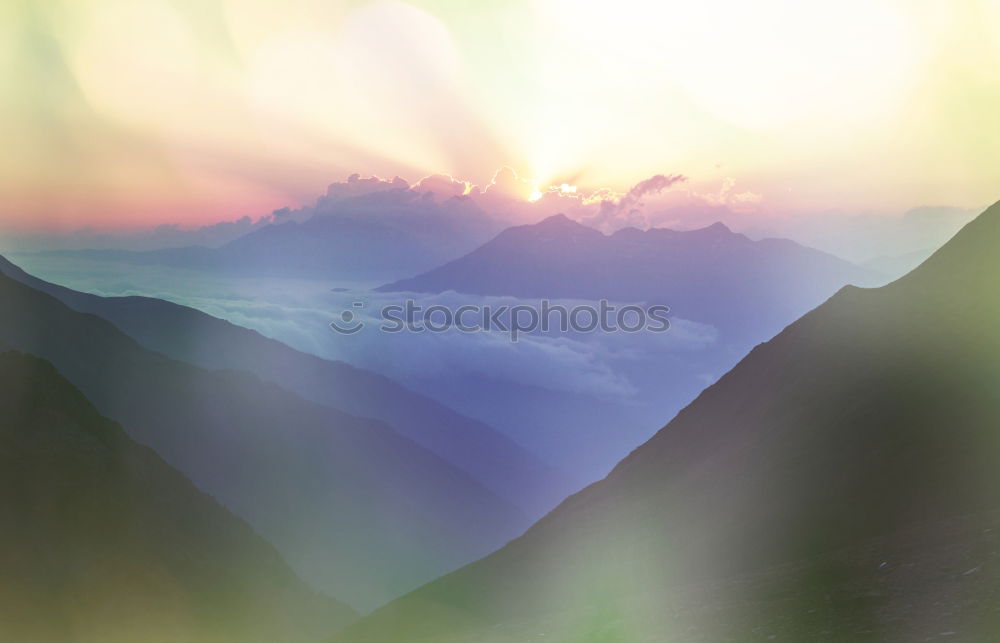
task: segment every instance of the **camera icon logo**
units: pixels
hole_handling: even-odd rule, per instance
[[[352,335],[364,329],[365,323],[356,317],[358,316],[350,309],[346,309],[339,314],[339,320],[334,320],[329,323],[330,327],[335,331],[341,334]],[[358,301],[352,303],[352,308],[361,309],[364,307],[364,303]]]

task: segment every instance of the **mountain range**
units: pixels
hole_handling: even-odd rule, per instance
[[[276,641],[313,641],[357,618],[353,610],[308,588],[271,547],[246,524],[197,488],[151,450],[133,442],[119,426],[103,416],[51,364],[20,352],[0,351],[0,531],[0,639],[7,641],[60,641],[65,643]]]
[[[217,248],[194,246],[143,251],[111,250],[85,250],[60,252],[95,259],[241,275],[287,277],[374,283],[423,271],[462,255],[488,240],[506,226],[503,222],[484,212],[469,198],[458,196],[439,203],[431,193],[420,193],[403,187],[345,198],[321,198],[315,207],[295,212],[277,212],[273,223],[261,226]]]
[[[465,473],[377,420],[362,419],[305,399],[247,373],[229,370],[206,370],[145,349],[112,324],[95,315],[74,311],[54,298],[0,274],[0,345],[48,359],[102,414],[122,424],[134,440],[153,449],[172,466],[252,526],[254,530],[274,545],[302,578],[314,586],[359,608],[369,609],[463,563],[489,552],[518,534],[529,523],[525,514]]]
[[[1000,356],[1000,302],[995,283],[1000,270],[1000,206],[992,206],[913,272],[883,288],[865,289],[849,286],[754,350],[602,480],[576,494],[503,549],[389,604],[351,627],[337,641],[425,641],[843,641],[990,640],[1000,631],[998,557],[1000,550],[1000,486],[997,481]]]
[[[624,228],[609,236],[557,214],[536,224],[510,227],[487,243],[464,256],[425,273],[381,286],[377,291],[445,292],[529,298],[601,300],[668,305],[674,316],[719,327],[730,336],[769,337],[845,284],[872,285],[881,278],[834,256],[782,239],[752,240],[717,223],[703,229],[687,231]]]
[[[525,379],[504,382],[485,368],[407,384],[465,414],[488,422],[552,464],[595,480],[601,478],[626,454],[651,436],[666,418],[691,401],[705,386],[732,367],[754,345],[769,338],[847,284],[870,285],[885,278],[820,251],[781,239],[752,240],[717,223],[702,229],[687,231],[627,228],[608,235],[558,214],[535,224],[509,228],[469,254],[418,276],[378,287],[382,293],[460,293],[449,298],[479,303],[477,297],[515,297],[530,305],[542,299],[570,302],[605,300],[617,303],[661,304],[670,307],[673,327],[668,333],[590,333],[559,336],[560,341],[574,340],[594,348],[582,354],[581,363],[609,363],[630,392],[623,396],[575,392],[532,385]]]
[[[337,361],[326,360],[293,349],[280,342],[189,307],[150,297],[98,297],[39,280],[0,256],[0,273],[57,299],[74,310],[103,317],[147,349],[207,369],[228,369],[248,372],[307,399],[357,416],[383,421],[400,434],[456,466],[532,518],[538,518],[578,487],[569,475],[548,466],[504,434],[482,422],[456,412],[437,401],[406,388],[381,375]]]

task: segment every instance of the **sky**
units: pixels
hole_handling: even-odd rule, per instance
[[[737,196],[770,213],[899,213],[922,204],[980,209],[1000,196],[1000,0],[842,0],[822,3],[787,0],[738,1],[426,0],[412,2],[325,0],[7,0],[0,4],[0,128],[5,150],[0,159],[0,230],[130,229],[165,224],[204,225],[311,203],[331,184],[355,172],[415,181],[440,173],[484,187],[504,165],[528,181],[524,199],[535,198],[553,185],[588,194],[605,187],[617,200],[650,176],[682,176],[684,190]]]

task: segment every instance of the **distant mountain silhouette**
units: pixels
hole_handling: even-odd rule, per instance
[[[996,464],[1000,451],[1000,293],[1000,206],[990,208],[911,274],[881,289],[846,288],[750,354],[601,481],[576,494],[501,551],[430,584],[380,610],[347,630],[341,641],[725,641],[855,641],[993,640],[1000,629],[1000,490]]]
[[[505,435],[483,423],[460,414],[379,374],[303,353],[253,331],[178,304],[147,297],[98,297],[39,280],[0,256],[0,273],[52,296],[76,311],[94,314],[107,319],[146,348],[175,359],[210,369],[244,370],[306,398],[358,416],[378,419],[390,425],[393,429],[456,466],[536,519],[575,489],[568,475],[550,468]]]
[[[353,605],[368,609],[460,564],[495,549],[524,529],[526,517],[465,473],[377,421],[361,419],[306,400],[254,376],[236,371],[208,371],[144,349],[105,319],[75,311],[50,296],[0,275],[0,345],[34,354],[50,361],[91,400],[101,413],[123,424],[134,440],[154,448],[161,457],[250,524],[277,548],[303,579]]]
[[[448,291],[480,295],[644,302],[669,305],[676,317],[719,326],[730,333],[768,337],[846,284],[869,285],[879,280],[869,272],[833,256],[780,238],[753,241],[719,223],[696,231],[624,228],[609,236],[575,222],[560,214],[538,223],[510,228],[469,254],[426,273],[379,287],[379,291],[443,292]]]
[[[0,608],[0,640],[79,643],[206,641],[311,641],[357,617],[350,608],[315,592],[298,579],[273,548],[257,536],[248,525],[199,490],[152,451],[133,442],[117,424],[105,418],[47,362],[25,354],[0,352]]]
[[[470,251],[503,229],[504,224],[485,213],[468,198],[456,197],[439,204],[428,194],[423,196],[407,188],[320,203],[302,220],[283,220],[258,228],[218,248],[197,247],[173,248],[148,251],[100,250],[66,251],[62,252],[95,259],[246,275],[379,282],[426,270]]]
[[[867,269],[885,276],[887,281],[896,279],[908,273],[918,266],[931,256],[936,248],[929,248],[899,255],[878,257],[865,262],[861,265]]]

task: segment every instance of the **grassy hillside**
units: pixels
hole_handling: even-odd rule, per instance
[[[118,425],[104,417],[47,362],[23,353],[0,352],[0,531],[0,640],[26,642],[149,642],[310,641],[330,627],[338,628],[357,617],[350,608],[313,591],[297,578],[272,547],[257,536],[250,527],[197,488],[150,450],[133,442]]]

